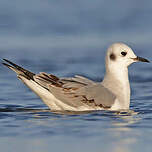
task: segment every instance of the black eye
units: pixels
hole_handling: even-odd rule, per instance
[[[127,54],[127,52],[121,52],[121,53],[122,56],[126,56]]]

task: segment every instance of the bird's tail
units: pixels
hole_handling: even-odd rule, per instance
[[[35,74],[21,67],[10,61],[6,59],[2,59],[6,62],[1,63],[6,66],[10,69],[14,71],[16,74],[17,72],[18,77],[20,75],[25,77],[26,78],[30,80],[30,79],[34,80],[33,77]]]

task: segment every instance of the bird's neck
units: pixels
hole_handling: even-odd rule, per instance
[[[128,68],[126,67],[122,68],[122,66],[118,67],[118,64],[117,67],[113,66],[112,65],[111,69],[107,68],[106,74],[102,83],[102,84],[117,96],[121,106],[122,106],[123,109],[129,109],[130,103],[130,87],[128,75]]]

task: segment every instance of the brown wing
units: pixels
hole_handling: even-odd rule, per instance
[[[93,107],[98,106],[106,108],[110,108],[112,104],[113,104],[115,99],[115,95],[99,83],[96,83],[86,78],[80,76],[76,76],[73,78],[64,78],[60,79],[53,75],[44,73],[40,73],[40,74],[34,76],[34,80],[42,86],[49,90],[56,98],[69,105],[76,107],[84,105],[87,105]]]
[[[8,60],[4,59],[7,63],[2,63],[6,66],[16,72],[18,76],[24,76],[26,79],[34,81],[51,92],[56,98],[60,100],[64,103],[75,107],[86,105],[93,107],[99,106],[102,107],[106,108],[110,108],[114,102],[116,98],[116,96],[106,88],[99,83],[96,83],[84,77],[80,76],[76,76],[73,78],[61,78],[61,79],[51,74],[48,74],[43,72],[37,75],[19,66]]]

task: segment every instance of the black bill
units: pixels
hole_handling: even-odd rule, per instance
[[[147,63],[151,62],[146,59],[141,57],[136,56],[138,57],[134,58],[133,59],[133,60],[143,62],[147,62]]]

